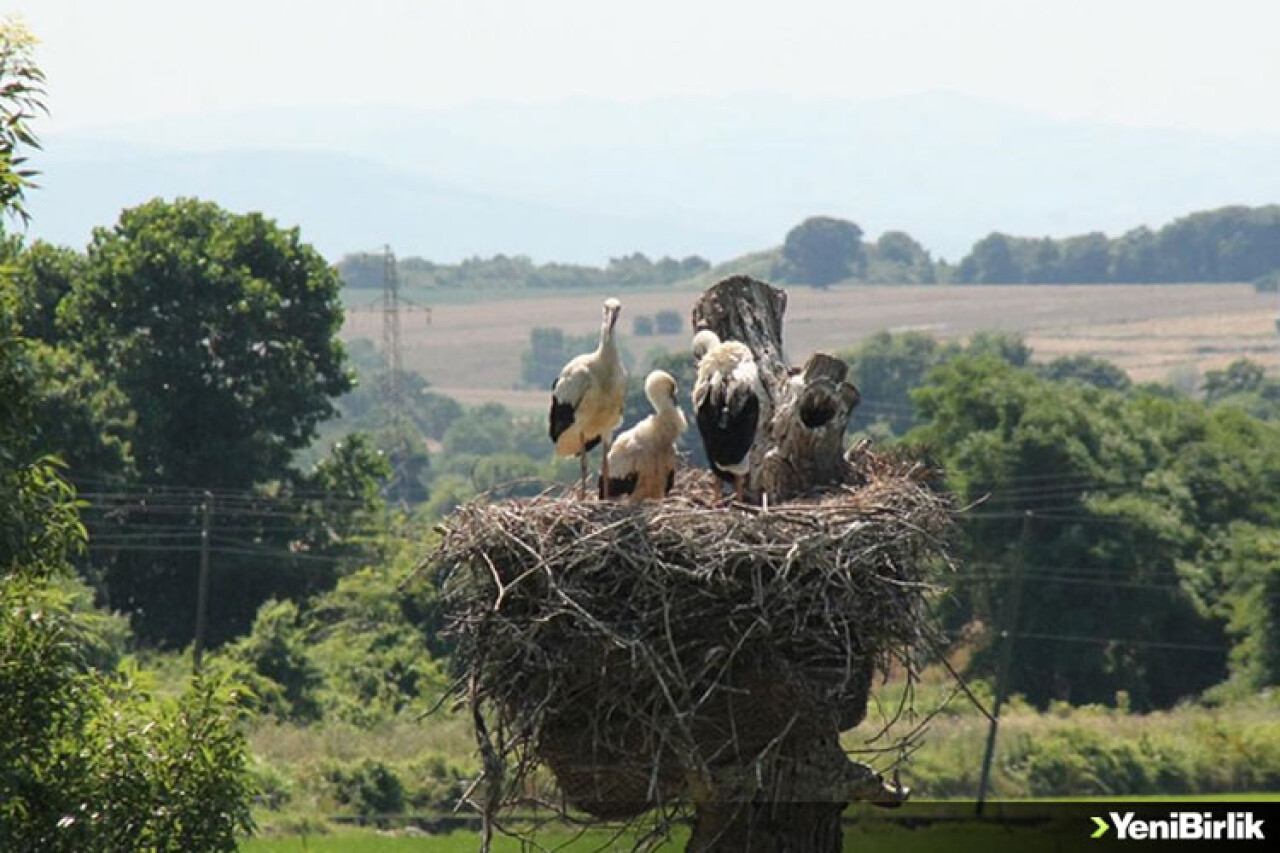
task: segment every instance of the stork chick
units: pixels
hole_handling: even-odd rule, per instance
[[[587,476],[587,454],[598,445],[603,444],[601,470],[607,488],[608,476],[608,456],[613,434],[622,421],[626,381],[626,373],[619,357],[614,332],[622,306],[618,300],[611,298],[604,302],[599,344],[593,352],[577,356],[568,362],[552,386],[552,399],[549,420],[549,434],[558,456],[578,456],[581,464],[580,492],[585,492]]]
[[[608,454],[608,480],[603,474],[599,482],[600,497],[629,496],[631,501],[660,500],[673,488],[677,457],[676,444],[680,436],[687,428],[687,421],[677,402],[677,382],[668,372],[656,370],[648,374],[645,383],[645,392],[654,412],[618,437]]]
[[[744,344],[734,341],[722,342],[714,332],[703,330],[695,335],[692,345],[695,358],[698,362],[697,376],[692,395],[697,426],[715,477],[734,482],[736,501],[744,502],[746,481],[750,471],[750,452],[755,440],[761,409],[767,398],[752,351]],[[720,489],[717,481],[715,491],[718,497]]]

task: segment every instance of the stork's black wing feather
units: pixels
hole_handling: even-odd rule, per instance
[[[634,472],[622,478],[609,477],[609,498],[617,498],[632,494],[638,483],[638,473]],[[599,498],[604,498],[603,485],[603,478],[597,477],[598,494]]]
[[[736,394],[710,393],[696,412],[696,422],[710,461],[715,465],[731,465],[740,463],[748,454],[753,443],[757,427],[760,406],[758,398],[748,390],[744,389]]]
[[[553,397],[549,417],[549,434],[551,441],[555,442],[574,423],[575,410],[572,405],[558,400]]]

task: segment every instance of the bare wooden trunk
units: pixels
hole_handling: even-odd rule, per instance
[[[778,760],[766,769],[721,765],[691,793],[696,808],[694,828],[687,850],[694,853],[835,853],[841,849],[841,813],[852,799],[893,800],[896,792],[868,767],[849,760],[839,745],[839,731],[854,727],[864,718],[873,665],[867,660],[856,695],[849,696],[848,705],[830,714],[808,714],[809,709],[795,708],[807,721],[789,732],[778,747]],[[861,396],[847,378],[848,367],[842,360],[815,353],[800,370],[789,367],[783,354],[782,327],[786,293],[754,278],[739,276],[723,280],[705,292],[692,309],[693,329],[712,329],[721,339],[741,341],[753,351],[770,398],[763,412],[752,453],[747,495],[750,501],[774,503],[852,481],[852,470],[844,455],[844,437],[850,417]],[[767,690],[744,686],[747,695]],[[740,701],[747,710],[753,703],[744,695]]]
[[[782,346],[782,323],[786,305],[786,292],[745,275],[724,279],[705,292],[691,311],[694,330],[709,328],[723,340],[734,340],[746,344],[754,353],[769,398],[750,457],[749,498],[758,503],[766,493],[770,501],[780,501],[849,480],[851,473],[842,451],[850,415],[861,400],[858,390],[846,380],[848,367],[843,361],[822,353],[814,354],[800,370],[787,365]]]

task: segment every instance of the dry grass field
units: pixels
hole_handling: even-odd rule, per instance
[[[879,330],[923,330],[953,340],[986,329],[1022,332],[1040,359],[1084,352],[1116,362],[1139,381],[1191,378],[1243,355],[1280,369],[1280,345],[1275,322],[1280,305],[1275,295],[1259,295],[1248,285],[1115,285],[1093,286],[1013,285],[1005,286],[840,286],[825,291],[791,288],[784,337],[792,361],[800,361],[813,351],[846,349]],[[402,321],[405,367],[421,373],[439,390],[468,404],[495,400],[518,408],[543,408],[545,389],[518,390],[521,354],[527,347],[531,328],[557,325],[572,334],[591,334],[599,327],[599,303],[609,294],[584,292],[570,295],[509,296],[485,303],[436,305],[429,325],[422,314],[407,314]],[[616,293],[625,303],[620,327],[623,344],[643,363],[652,349],[686,349],[689,335],[637,337],[631,333],[633,317],[672,308],[686,318],[698,292],[685,288]],[[350,312],[343,337],[381,339],[381,315],[373,311]]]

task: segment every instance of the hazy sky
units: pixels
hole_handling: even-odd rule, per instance
[[[9,0],[5,9],[20,14],[43,42],[38,58],[48,74],[52,115],[42,129],[51,132],[145,117],[223,108],[375,102],[430,107],[480,100],[541,101],[586,96],[637,100],[670,95],[766,92],[861,99],[945,89],[1032,108],[1053,116],[1227,132],[1280,129],[1280,3],[1273,0],[1010,0],[882,0],[876,3],[730,0],[653,0],[625,3],[602,0],[460,0],[456,2],[391,0]]]

